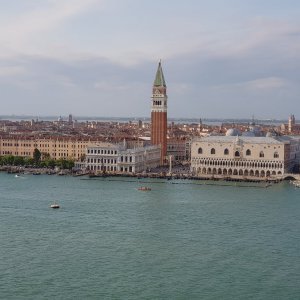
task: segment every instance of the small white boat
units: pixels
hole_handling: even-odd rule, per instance
[[[52,204],[51,203],[50,208],[56,209],[60,208],[59,204],[58,204],[54,202],[54,204]]]

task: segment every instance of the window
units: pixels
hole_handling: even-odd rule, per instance
[[[274,154],[274,158],[279,158],[279,156],[278,152],[275,152]]]
[[[246,156],[250,156],[251,154],[251,150],[247,149],[246,154]]]
[[[240,152],[238,151],[235,152],[235,157],[240,157]]]
[[[264,152],[262,150],[259,154],[259,157],[262,158],[264,157]]]
[[[214,148],[211,149],[211,154],[215,154],[216,152]]]
[[[198,154],[202,154],[203,152],[202,148],[200,148],[202,147],[198,148]]]
[[[229,150],[226,148],[224,151],[224,155],[229,155]]]

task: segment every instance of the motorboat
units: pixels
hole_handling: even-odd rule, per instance
[[[50,205],[50,208],[56,209],[60,208],[59,204],[58,204],[54,202],[54,203]]]

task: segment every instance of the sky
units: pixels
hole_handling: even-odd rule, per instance
[[[150,117],[152,87],[158,63],[161,58],[168,94],[168,117],[173,118],[235,118],[286,119],[292,113],[300,119],[300,0],[167,0],[161,1],[153,0],[0,0],[0,115],[33,115],[37,116],[62,115],[109,117]]]

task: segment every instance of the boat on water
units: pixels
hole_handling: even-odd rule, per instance
[[[294,182],[294,186],[300,188],[300,182]]]
[[[61,172],[57,173],[57,175],[62,176],[67,175],[67,173],[63,171],[59,171]]]
[[[58,204],[54,202],[54,203],[50,205],[50,208],[56,209],[60,208],[59,204]]]
[[[289,182],[295,186],[295,187],[300,188],[300,181],[298,180],[294,180],[296,181],[291,181]]]
[[[143,187],[139,187],[138,190],[141,191],[151,191],[151,188],[146,186],[141,186]]]

